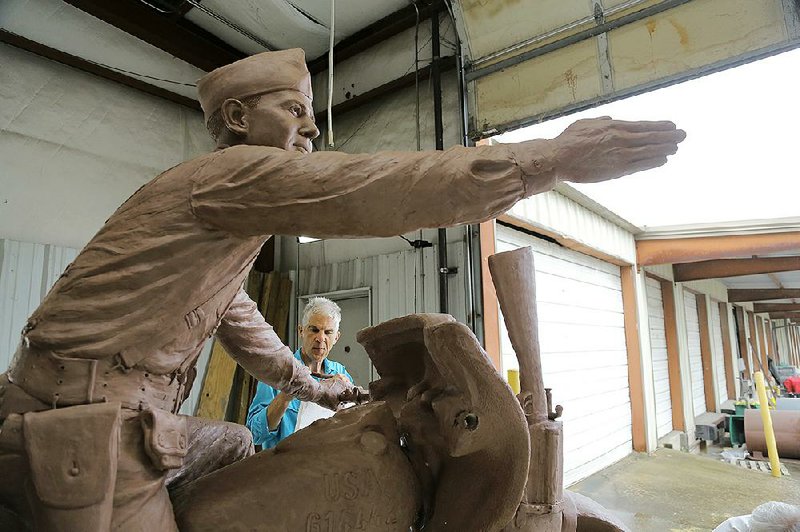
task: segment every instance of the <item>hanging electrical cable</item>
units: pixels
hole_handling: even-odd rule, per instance
[[[335,147],[333,128],[333,119],[332,115],[333,97],[334,62],[335,28],[335,0],[331,0],[331,11],[330,32],[328,62],[328,85],[327,126],[328,132],[327,134],[328,146],[332,148]]]

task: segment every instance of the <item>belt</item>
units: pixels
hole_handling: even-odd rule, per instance
[[[154,408],[176,413],[180,407],[187,378],[185,373],[176,372],[168,375],[157,375],[138,368],[127,368],[118,359],[86,359],[62,357],[49,351],[39,350],[23,344],[18,349],[8,373],[8,379],[29,394],[54,408],[104,402],[120,402],[124,408],[139,410]]]

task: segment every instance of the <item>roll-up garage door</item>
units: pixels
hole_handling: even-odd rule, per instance
[[[656,409],[656,428],[657,438],[661,438],[673,430],[671,399],[668,365],[668,359],[665,328],[665,319],[661,284],[658,280],[648,277],[646,283],[650,342],[652,355],[653,374]]]
[[[698,311],[696,297],[692,292],[684,291],[684,301],[686,325],[688,341],[689,359],[693,405],[693,411],[695,416],[699,415],[706,412],[705,393],[704,387],[700,332]]]
[[[457,20],[467,54],[466,79],[471,82],[472,136],[487,136],[506,129],[539,121],[567,112],[670,84],[797,46],[800,41],[800,23],[795,0],[606,0],[589,2],[585,0],[517,0],[510,2],[479,0],[461,0],[454,3]]]
[[[528,246],[533,247],[535,258],[538,315],[544,385],[553,389],[553,402],[563,406],[565,484],[569,485],[621,459],[632,451],[631,410],[621,284],[619,267],[504,226],[497,226],[497,252]],[[501,344],[504,371],[518,366],[501,319]]]
[[[727,388],[724,355],[721,321],[719,302],[712,300],[711,307],[711,317],[712,321],[711,332],[712,340],[714,347],[714,365],[716,369],[716,387],[718,400],[720,404],[729,399]]]

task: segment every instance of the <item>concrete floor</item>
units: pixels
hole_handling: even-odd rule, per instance
[[[800,460],[781,460],[791,475],[774,479],[769,473],[745,469],[720,461],[718,455],[721,448],[712,448],[707,452],[694,454],[661,448],[652,455],[635,453],[606,469],[568,488],[590,497],[613,512],[634,532],[710,531],[729,517],[748,514],[758,505],[770,501],[780,501],[800,505]]]

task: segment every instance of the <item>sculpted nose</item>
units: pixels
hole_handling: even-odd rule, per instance
[[[319,136],[320,132],[311,118],[307,118],[305,122],[299,131],[301,135],[309,139],[313,140]]]

